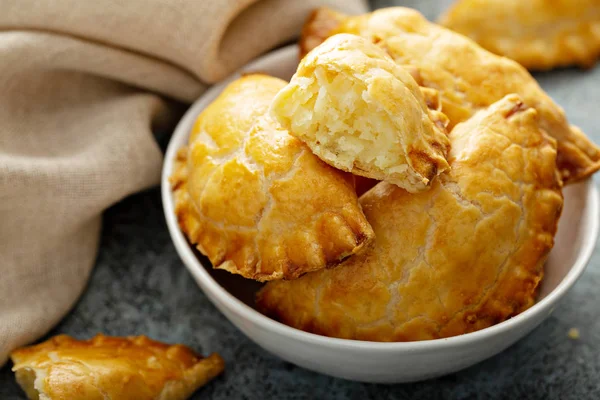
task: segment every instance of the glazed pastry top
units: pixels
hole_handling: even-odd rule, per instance
[[[328,166],[320,160],[299,140],[293,137],[269,116],[268,109],[277,92],[285,86],[286,82],[276,78],[256,74],[245,76],[230,84],[217,99],[200,114],[191,133],[188,148],[181,150],[172,180],[179,223],[191,242],[208,257],[214,266],[255,280],[294,279],[307,272],[334,266],[347,257],[358,252],[373,240],[373,232],[360,208],[351,176]]]
[[[196,354],[190,349],[182,345],[168,345],[151,340],[143,336],[122,338],[99,335],[90,340],[80,341],[65,335],[59,335],[43,343],[15,350],[11,355],[17,380],[31,399],[50,400],[154,400],[184,400],[200,387],[223,371],[224,363],[221,357],[217,354],[204,358]]]
[[[543,263],[552,246],[562,205],[561,184],[555,168],[556,154],[555,141],[540,130],[536,110],[526,107],[518,96],[510,95],[455,127],[449,136],[452,147],[449,157],[451,169],[437,178],[429,191],[413,194],[383,181],[361,197],[361,204],[376,233],[375,245],[361,256],[354,257],[336,269],[316,272],[291,282],[271,282],[262,289],[257,298],[258,307],[269,316],[297,328],[324,335],[343,338],[380,341],[409,341],[447,337],[485,328],[517,314],[533,304],[543,275]]]
[[[600,55],[600,1],[593,0],[458,0],[440,19],[440,24],[469,37],[491,52],[508,57],[518,62],[528,69],[541,70],[564,66],[577,65],[584,67],[592,67]]]

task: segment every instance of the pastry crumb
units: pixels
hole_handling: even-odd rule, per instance
[[[580,337],[580,333],[578,329],[573,327],[574,328],[569,329],[568,333],[568,337],[573,340],[578,340]]]

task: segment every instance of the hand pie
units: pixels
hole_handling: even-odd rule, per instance
[[[260,281],[279,279],[294,279],[305,273],[337,264],[372,241],[374,233],[361,210],[352,182],[352,177],[323,163],[299,140],[293,137],[267,114],[274,95],[287,84],[283,80],[262,75],[247,75],[230,84],[219,97],[200,114],[192,131],[188,148],[180,151],[178,163],[172,179],[178,220],[182,229],[193,244],[210,259],[214,267]]]
[[[257,305],[262,312],[288,325],[318,334],[342,338],[378,341],[409,341],[442,338],[479,330],[514,316],[534,304],[538,286],[543,274],[543,264],[552,246],[563,201],[559,177],[555,168],[556,155],[555,141],[539,129],[536,111],[523,105],[518,95],[510,95],[455,127],[450,134],[451,150],[449,156],[450,170],[437,178],[429,191],[413,194],[383,181],[361,197],[363,209],[376,234],[375,245],[360,256],[354,257],[336,269],[319,271],[290,282],[269,282],[257,295]]]
[[[584,67],[592,67],[600,55],[600,0],[589,0],[459,0],[452,7],[440,20],[440,24],[471,38],[486,49],[494,53],[511,58],[529,69],[540,70],[563,66],[578,65]]]
[[[512,93],[518,93],[527,105],[535,108],[539,114],[541,127],[551,136],[557,140],[558,152],[558,166],[564,181],[568,183],[585,178],[600,168],[600,149],[578,129],[570,127],[563,111],[539,86],[533,77],[518,63],[488,52],[466,37],[429,22],[415,10],[399,7],[377,10],[364,16],[348,17],[333,30],[321,37],[321,42],[327,36],[339,33],[353,33],[372,40],[388,52],[395,61],[411,73],[419,85],[435,89],[440,92],[443,113],[450,119],[449,129],[472,116],[477,111]],[[302,37],[302,43],[319,43],[318,37]],[[328,14],[323,10],[323,16],[317,18],[323,23]],[[303,32],[316,33],[306,27]],[[342,18],[338,14],[336,22]]]
[[[80,341],[65,335],[59,335],[45,342],[16,350],[11,354],[17,381],[26,393],[29,399],[50,400],[183,400],[222,372],[224,368],[224,362],[218,354],[213,354],[207,358],[201,357],[183,345],[168,345],[151,340],[144,336],[123,338],[98,335],[91,340]]]
[[[307,144],[319,158],[338,169],[374,179],[388,181],[411,192],[427,190],[432,179],[449,167],[445,158],[449,145],[445,130],[447,118],[438,111],[429,110],[418,85],[409,73],[399,66],[381,49],[366,39],[353,35],[342,34],[331,37],[304,57],[290,83],[279,92],[272,104],[272,114],[290,133]]]

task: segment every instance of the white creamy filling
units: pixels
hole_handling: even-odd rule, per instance
[[[292,124],[292,131],[311,146],[323,157],[340,168],[350,170],[355,165],[363,169],[372,169],[382,172],[389,168],[405,161],[397,130],[389,115],[372,102],[365,86],[342,75],[330,75],[321,67],[317,67],[314,72],[314,78],[303,78],[301,86],[306,86],[305,90],[295,90],[288,104],[296,105],[286,110]],[[394,170],[400,172],[408,170],[405,165],[401,168],[395,167]]]

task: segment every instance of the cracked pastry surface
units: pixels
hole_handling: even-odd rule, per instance
[[[326,37],[339,33],[349,33],[359,35],[377,43],[398,63],[411,73],[419,85],[435,89],[440,92],[443,113],[450,119],[449,129],[472,116],[477,111],[512,93],[518,93],[527,105],[535,108],[539,114],[541,127],[551,136],[557,140],[558,152],[558,166],[565,184],[588,177],[600,168],[600,149],[579,129],[569,125],[563,110],[541,89],[533,77],[519,64],[509,59],[492,54],[464,36],[428,21],[417,11],[400,6],[376,11],[360,16],[343,18],[339,13],[329,26],[338,25],[324,35],[323,30],[312,30],[306,26],[303,31],[314,36],[300,38],[306,49],[311,44],[322,42]],[[320,9],[321,16],[313,16],[311,20],[320,20],[322,25],[329,14],[325,9]]]
[[[383,181],[361,197],[361,204],[376,234],[375,245],[360,256],[354,257],[336,269],[319,271],[290,282],[270,282],[257,294],[257,306],[265,314],[293,327],[319,334],[341,338],[380,341],[413,341],[453,336],[485,328],[515,315],[533,305],[543,272],[543,264],[552,246],[563,202],[560,181],[555,166],[556,154],[555,141],[539,129],[536,110],[524,106],[518,95],[510,95],[455,127],[450,134],[451,149],[449,159],[451,169],[437,178],[429,191],[413,194]]]
[[[304,57],[290,83],[279,92],[273,101],[271,111],[274,117],[293,135],[306,143],[317,156],[327,163],[341,170],[373,179],[389,181],[411,192],[425,191],[433,179],[448,168],[446,157],[449,147],[445,129],[448,120],[441,112],[429,109],[420,88],[410,74],[397,64],[381,49],[368,40],[355,35],[339,34],[328,39]]]
[[[30,399],[51,400],[183,400],[222,372],[224,368],[224,360],[216,353],[204,358],[183,345],[168,345],[151,340],[144,336],[132,337],[110,337],[99,335],[89,340],[83,341],[77,340],[66,335],[59,335],[39,344],[18,349],[11,354],[17,381]]]
[[[508,57],[518,62],[528,69],[541,70],[573,65],[584,67],[592,67],[600,55],[600,1],[594,0],[459,0],[439,20],[440,24],[469,37],[491,52]]]
[[[349,174],[334,169],[321,161],[299,140],[292,136],[270,117],[268,110],[274,97],[287,83],[281,79],[256,74],[245,76],[231,83],[216,100],[201,113],[194,126],[187,149],[180,150],[172,179],[176,212],[180,226],[189,239],[212,263],[214,267],[260,281],[279,279],[294,279],[307,272],[336,265],[345,258],[358,252],[372,241],[374,234],[362,211]]]

